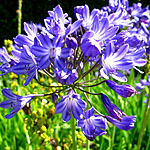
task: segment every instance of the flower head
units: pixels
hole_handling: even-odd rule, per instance
[[[5,108],[13,108],[10,112],[10,114],[8,114],[4,117],[8,119],[12,118],[20,109],[21,109],[29,102],[32,100],[33,96],[31,95],[22,96],[16,95],[8,88],[6,88],[2,90],[2,94],[9,99],[0,103],[0,107]]]

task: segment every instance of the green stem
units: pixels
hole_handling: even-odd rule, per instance
[[[116,126],[113,126],[113,128],[112,137],[110,150],[113,150],[114,142],[116,131]]]
[[[73,146],[73,150],[76,150],[76,143],[75,130],[75,126],[74,117],[72,116],[71,120],[71,124],[72,134]]]
[[[18,34],[21,34],[21,26],[22,12],[22,0],[18,0]]]
[[[146,150],[149,150],[150,142],[150,137],[149,135],[148,142],[146,148]]]
[[[86,139],[86,150],[87,150],[91,149],[88,147],[90,147],[90,143],[88,139]]]
[[[147,116],[148,108],[150,100],[150,86],[149,88],[149,94],[147,98],[147,101],[144,113],[142,124],[140,132],[138,139],[137,150],[140,150],[142,140],[144,132],[144,131],[146,124]]]
[[[90,143],[88,139],[86,139],[86,150],[89,150],[90,148]],[[90,70],[89,62],[88,61],[85,65],[85,70]],[[86,81],[90,80],[90,73],[85,75],[85,79]],[[87,89],[89,93],[90,91],[89,87],[88,89]],[[83,76],[82,75],[82,77],[83,77]]]

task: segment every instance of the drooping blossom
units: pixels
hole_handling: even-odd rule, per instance
[[[110,101],[106,95],[102,94],[101,97],[104,105],[107,111],[107,113],[111,116],[107,116],[107,114],[105,117],[106,119],[117,127],[123,130],[126,130],[127,131],[133,128],[134,126],[134,124],[136,120],[135,121],[135,116],[128,116],[123,112],[115,105]]]

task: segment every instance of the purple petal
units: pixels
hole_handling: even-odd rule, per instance
[[[26,78],[26,83],[25,81],[24,86],[28,85],[30,81],[34,78],[35,75],[36,77],[36,71],[35,71],[31,73],[30,73],[27,79]]]
[[[102,68],[100,71],[101,75],[106,79],[109,79],[108,70],[106,68]]]
[[[134,126],[134,124],[136,120],[135,121],[135,116],[127,116],[123,117],[121,121],[119,121],[115,119],[113,119],[113,118],[109,116],[105,116],[107,120],[113,124],[117,127],[123,130],[126,130],[127,131],[133,128]]]
[[[34,45],[33,44],[31,51],[35,56],[44,56],[49,54],[49,50],[46,48],[39,45],[38,46]]]
[[[18,96],[14,94],[9,88],[4,88],[6,89],[2,89],[2,94],[6,97],[10,99],[16,99],[17,97]]]
[[[83,128],[85,125],[85,121],[86,120],[82,119],[77,121],[77,125],[78,127]]]
[[[77,103],[75,104],[73,104],[72,108],[73,106],[73,112],[72,113],[75,119],[78,120],[80,119],[80,115],[83,114],[83,110],[81,106]]]
[[[85,118],[87,119],[91,117],[92,115],[93,117],[94,112],[94,108],[92,106],[92,108],[86,111],[84,115]]]
[[[96,33],[99,31],[101,26],[99,24],[99,18],[97,14],[94,18],[93,23],[91,29],[93,31]]]
[[[109,30],[105,32],[99,37],[101,40],[105,40],[110,38],[114,36],[117,32],[118,31],[118,27],[114,27]]]
[[[72,48],[62,48],[61,50],[60,57],[65,58],[69,57],[73,55],[74,51]]]
[[[72,115],[72,111],[68,111],[68,108],[67,107],[63,110],[62,115],[63,121],[67,122],[68,121],[71,119]]]
[[[127,82],[127,80],[126,75],[125,77],[122,73],[118,72],[114,72],[109,74],[115,79],[121,82]]]
[[[0,107],[5,108],[11,108],[16,106],[12,105],[14,103],[15,99],[14,100],[10,99],[12,100],[6,100],[0,103]]]
[[[20,109],[20,107],[17,107],[13,109],[10,111],[10,114],[8,114],[4,117],[7,119],[9,119],[12,118],[15,114],[16,116],[16,114]]]
[[[115,60],[116,61],[122,59],[126,54],[128,52],[129,46],[128,44],[124,44],[121,48],[118,49],[116,53],[114,53],[113,57]]]
[[[98,116],[95,117],[94,115],[93,124],[97,127],[103,129],[107,129],[107,122],[105,118]]]
[[[67,105],[65,101],[66,100],[62,100],[58,103],[57,103],[55,108],[56,112],[56,113],[60,113],[63,112],[64,108],[65,110],[67,106],[65,105]]]
[[[99,33],[102,35],[105,31],[106,33],[107,28],[108,30],[109,22],[107,18],[102,18],[99,23],[100,25],[99,24],[100,29],[99,27]]]

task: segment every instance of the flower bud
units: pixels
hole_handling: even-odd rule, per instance
[[[77,45],[77,40],[73,37],[66,37],[66,41],[67,47],[71,48],[76,49]]]
[[[121,96],[126,98],[132,96],[132,94],[135,94],[136,92],[135,88],[129,85],[120,85],[113,81],[109,80],[106,81],[106,82],[108,86],[109,87],[113,90],[118,94]]]
[[[52,101],[56,104],[58,101],[58,95],[54,94],[52,94]]]
[[[116,119],[120,121],[121,120],[123,115],[126,116],[125,113],[124,113],[115,105],[110,101],[106,95],[102,94],[101,96],[103,104],[104,104],[104,108],[105,107],[107,112],[111,117]]]

